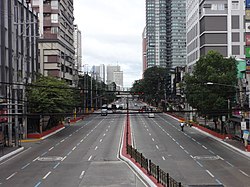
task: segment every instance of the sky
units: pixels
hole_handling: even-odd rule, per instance
[[[97,66],[101,64],[108,65],[119,65],[123,73],[123,81],[124,87],[131,87],[134,81],[142,78],[142,33],[145,26],[145,0],[74,0],[74,10],[75,24],[77,24],[82,36],[82,53],[83,65],[85,65],[85,71],[90,71],[93,65]]]

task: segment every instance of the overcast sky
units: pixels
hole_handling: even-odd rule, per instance
[[[141,79],[142,75],[142,34],[145,23],[145,0],[74,0],[74,8],[75,24],[77,24],[82,34],[83,64],[88,64],[88,71],[94,65],[106,64],[104,65],[120,65],[123,72],[124,87],[131,87],[133,82],[136,80]]]

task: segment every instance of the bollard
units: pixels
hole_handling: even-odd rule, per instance
[[[149,174],[150,176],[152,171],[151,170],[151,160],[149,158]]]

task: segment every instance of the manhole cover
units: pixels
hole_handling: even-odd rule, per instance
[[[62,157],[54,156],[49,156],[47,157],[42,157],[38,158],[38,161],[49,161],[47,162],[52,161],[58,161],[62,160]]]
[[[201,156],[194,156],[194,159],[201,160],[217,160],[220,158],[217,156],[208,155],[205,155]]]

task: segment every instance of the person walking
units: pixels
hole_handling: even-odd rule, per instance
[[[182,122],[180,123],[181,131],[185,130],[184,129],[184,125],[185,126],[184,122]]]

